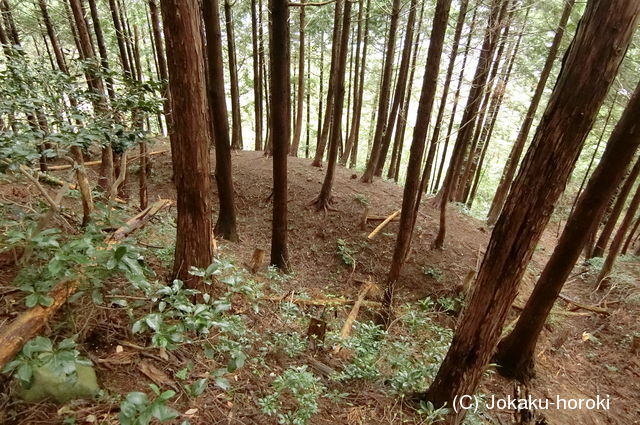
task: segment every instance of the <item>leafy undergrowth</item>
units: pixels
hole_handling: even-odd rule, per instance
[[[119,222],[105,214],[93,226],[76,235],[54,231],[36,232],[32,218],[4,222],[7,249],[32,252],[28,264],[22,264],[15,283],[25,307],[51,304],[46,292],[59,280],[81,279],[81,287],[45,337],[39,337],[26,344],[22,352],[3,371],[5,375],[2,424],[28,423],[46,418],[52,423],[146,424],[150,423],[203,424],[223,422],[299,424],[326,423],[434,423],[447,411],[422,403],[406,403],[410,394],[427,389],[449,345],[453,332],[437,322],[455,300],[428,298],[398,307],[396,319],[387,332],[373,323],[371,312],[362,311],[350,337],[341,340],[340,330],[351,306],[305,306],[305,291],[291,291],[299,286],[294,277],[282,275],[271,268],[255,276],[231,261],[223,250],[209,267],[189,271],[206,282],[207,293],[198,293],[177,280],[167,284],[163,276],[169,265],[173,231],[169,213],[136,235],[140,243],[130,239],[106,249],[103,229],[112,228]],[[93,398],[57,404],[46,401],[34,406],[18,400],[17,395],[37,384],[34,372],[46,366],[61,381],[72,385],[80,381],[79,367],[90,364],[95,367],[101,388]],[[306,334],[312,319],[327,323],[327,331],[320,339]],[[480,422],[479,414],[468,418],[468,423]]]

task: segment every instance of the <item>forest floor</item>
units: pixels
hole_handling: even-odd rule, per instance
[[[223,361],[199,346],[183,344],[173,351],[151,348],[149,335],[131,333],[131,316],[150,309],[144,304],[133,310],[111,305],[95,306],[86,295],[82,301],[67,305],[45,332],[49,336],[78,334],[79,351],[94,362],[101,387],[111,395],[139,391],[150,393],[148,384],[155,383],[178,394],[169,404],[184,415],[174,423],[187,419],[193,424],[276,424],[278,412],[304,415],[304,403],[318,403],[319,412],[311,416],[311,424],[378,424],[429,423],[428,414],[395,395],[404,389],[424,386],[424,376],[435,373],[464,303],[462,285],[478,269],[491,230],[453,205],[448,212],[445,250],[433,250],[429,247],[437,231],[437,210],[430,200],[423,201],[410,253],[395,294],[399,320],[386,337],[364,338],[370,328],[355,325],[351,345],[336,354],[331,344],[352,307],[326,307],[287,303],[297,299],[324,300],[334,297],[355,300],[367,280],[382,285],[389,267],[398,225],[393,221],[371,240],[366,237],[380,221],[360,227],[365,206],[371,216],[387,216],[400,208],[403,188],[378,178],[373,184],[362,184],[352,170],[337,167],[332,212],[318,212],[310,206],[322,183],[324,169],[312,167],[308,159],[289,158],[289,248],[292,278],[278,277],[264,267],[252,278],[272,300],[259,302],[257,306],[235,294],[232,311],[242,316],[249,330],[266,341],[261,347],[247,343],[247,366],[225,374],[232,388],[227,391],[210,384],[196,397],[184,389],[198,378],[207,377]],[[583,305],[603,307],[610,314],[600,314],[561,300],[556,304],[536,350],[537,374],[528,391],[533,398],[583,399],[609,396],[610,410],[540,410],[548,424],[640,424],[640,362],[638,358],[640,331],[640,264],[637,258],[625,257],[618,266],[612,289],[604,294],[594,292],[594,268],[580,264],[564,288],[563,295]],[[271,232],[271,160],[258,152],[233,152],[233,160],[240,243],[217,242],[221,254],[243,269],[257,247],[268,252]],[[118,415],[117,396],[60,406],[46,401],[33,406],[15,400],[9,379],[1,378],[0,423],[21,424],[87,423],[116,424]],[[174,206],[132,237],[147,253],[147,264],[161,279],[170,272],[175,214]],[[258,401],[273,393],[275,378],[304,365],[315,374],[320,393],[313,400],[282,394],[275,415],[269,416]],[[0,264],[0,327],[24,310],[24,293],[11,290],[18,269],[8,261]],[[555,226],[550,226],[535,254],[507,322],[511,328],[555,242]],[[169,153],[154,156],[149,184],[149,199],[175,199]],[[28,185],[0,184],[2,202],[28,207],[37,202],[38,192]],[[489,370],[478,393],[488,398],[515,395],[516,384]],[[507,424],[517,421],[516,411],[482,411],[470,417],[468,423]],[[305,338],[310,317],[327,322],[327,342],[311,348]],[[125,279],[113,279],[105,284],[105,293],[135,299]],[[136,205],[137,183],[132,173],[126,189]],[[357,319],[362,323],[374,318],[374,311],[363,306]],[[296,386],[297,375],[284,386]],[[423,375],[411,376],[424,365]],[[151,150],[167,149],[158,143]],[[372,302],[381,291],[372,291]]]

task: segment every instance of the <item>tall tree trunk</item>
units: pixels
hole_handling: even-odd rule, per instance
[[[270,124],[273,149],[273,203],[271,264],[285,272],[289,272],[289,266],[287,242],[287,160],[290,138],[290,125],[288,108],[290,96],[290,36],[288,0],[269,0],[271,13],[270,40],[270,47],[271,105],[271,120]]]
[[[203,15],[206,31],[207,47],[206,52],[209,66],[208,86],[209,114],[211,119],[213,134],[213,140],[216,149],[215,158],[216,164],[215,177],[218,189],[218,195],[220,207],[220,211],[214,231],[215,235],[220,236],[227,240],[235,242],[239,240],[237,232],[232,173],[228,121],[224,82],[224,69],[222,59],[222,43],[218,0],[205,0],[203,4]]]
[[[562,234],[519,318],[512,332],[500,341],[495,358],[500,367],[499,372],[504,375],[526,381],[534,376],[534,353],[537,341],[549,314],[565,282],[578,259],[583,248],[605,211],[609,200],[622,180],[640,144],[640,134],[636,127],[638,114],[640,114],[640,84],[634,94],[610,137],[602,157],[579,200],[575,210],[569,217]]]
[[[291,144],[290,155],[297,157],[302,133],[302,126],[304,107],[305,83],[305,16],[305,7],[301,5],[300,9],[299,22],[300,27],[299,36],[298,74],[298,87],[297,94],[296,119],[293,139]],[[304,0],[301,0],[301,4],[304,4]]]
[[[533,96],[525,117],[513,146],[505,167],[488,215],[487,223],[492,226],[496,221],[499,215],[509,190],[509,188],[514,177],[538,107],[542,97],[546,84],[551,72],[560,47],[565,28],[570,16],[575,0],[567,0],[550,48]]]
[[[389,22],[389,26],[382,79],[377,105],[377,115],[376,124],[372,147],[365,171],[360,180],[365,183],[371,183],[382,151],[382,139],[384,134],[389,112],[389,101],[393,68],[397,30],[400,12],[401,0],[392,0],[391,13]]]
[[[640,158],[638,158],[637,162],[631,170],[620,190],[616,198],[615,202],[607,220],[598,238],[594,248],[591,252],[589,258],[602,257],[608,244],[610,238],[613,232],[626,203],[628,197],[640,173]]]
[[[358,31],[356,49],[356,63],[355,68],[358,72],[355,84],[354,82],[354,97],[352,118],[352,122],[348,136],[344,154],[340,159],[340,164],[345,166],[350,156],[350,168],[354,168],[357,162],[357,158],[360,127],[362,111],[364,88],[364,81],[366,70],[366,63],[369,35],[370,0],[367,0],[366,7],[366,13],[363,34],[362,31],[362,17],[363,7],[362,0],[360,0],[358,16]],[[362,39],[362,55],[360,55],[360,49]]]
[[[258,151],[262,149],[262,123],[262,108],[263,104],[262,99],[262,77],[259,51],[258,28],[257,8],[256,0],[251,0],[251,13],[252,35],[252,43],[253,51],[252,55],[253,65],[253,78],[254,100],[255,133],[254,138],[254,150]]]
[[[342,26],[337,59],[335,70],[336,74],[334,91],[335,89],[335,94],[333,110],[333,117],[331,120],[331,139],[329,143],[329,155],[326,173],[320,193],[314,201],[315,206],[319,210],[326,210],[330,208],[331,200],[331,194],[338,154],[338,146],[340,142],[341,135],[342,115],[344,107],[345,85],[345,75],[350,29],[351,1],[346,0],[336,3],[336,7],[342,8]]]
[[[568,215],[570,217],[573,213],[575,209],[577,203],[581,195],[589,176],[597,155],[599,151],[599,148],[603,139],[609,123],[614,108],[616,104],[617,97],[617,93],[615,93],[608,111],[601,131],[595,146],[594,150],[580,184]]]
[[[428,188],[431,171],[437,148],[440,143],[439,138],[443,123],[443,119],[446,106],[459,45],[467,11],[469,0],[462,0],[460,4],[458,15],[458,19],[456,25],[449,62],[444,82],[442,95],[428,151],[421,185],[424,189]],[[471,37],[471,31],[470,29],[469,40]],[[464,72],[464,65],[461,71]]]
[[[383,318],[388,325],[392,306],[394,288],[409,249],[421,198],[420,181],[420,170],[424,153],[429,121],[432,112],[445,36],[451,4],[451,0],[438,0],[436,5],[423,83],[410,153],[409,161],[404,189],[399,229],[390,270],[387,279],[387,285],[383,300]]]
[[[124,32],[121,25],[120,14],[116,0],[109,0],[109,4],[116,35],[120,59],[124,74],[128,78],[132,78],[131,69],[133,65],[129,61],[126,50],[126,46],[124,36]],[[150,6],[152,15],[153,17],[153,8],[151,8],[151,3],[154,0],[150,0]]]
[[[395,134],[391,160],[387,176],[388,180],[392,178],[397,183],[399,179],[399,171],[403,148],[407,121],[406,117],[410,104],[416,67],[418,53],[420,48],[420,38],[424,12],[425,4],[426,3],[422,2],[420,13],[417,26],[410,68],[407,90],[397,118],[397,128]]]
[[[638,186],[634,195],[631,200],[625,215],[612,241],[607,255],[597,278],[598,285],[598,289],[602,290],[606,288],[610,285],[611,273],[616,260],[620,253],[624,239],[640,206],[640,186]],[[639,109],[635,108],[635,121],[632,125],[632,129],[637,133],[637,113]],[[637,139],[637,134],[631,132]]]
[[[335,68],[339,51],[339,45],[341,37],[341,19],[339,3],[344,0],[337,0],[335,5],[334,24],[332,38],[332,48],[331,61],[329,75],[329,83],[327,92],[324,116],[321,133],[316,150],[312,166],[321,167],[325,151],[331,125],[331,120],[333,116],[334,98],[336,72]]]
[[[622,248],[621,254],[626,255],[629,248],[639,227],[640,227],[640,217],[638,217],[635,221],[635,222],[631,230],[628,234],[624,244]]]
[[[479,136],[476,151],[474,152],[468,173],[468,177],[464,179],[465,183],[461,195],[461,202],[465,202],[468,208],[471,208],[481,173],[484,160],[493,130],[512,71],[528,21],[528,18],[531,8],[527,8],[520,31],[516,40],[515,45],[510,46],[506,55],[506,60],[503,65],[499,76],[492,91],[491,97],[488,103],[488,109],[486,113],[486,118],[483,122],[482,128],[478,130]]]
[[[432,192],[436,190],[439,186],[447,156],[448,147],[455,121],[457,107],[459,103],[466,65],[469,55],[471,42],[477,19],[477,13],[478,7],[473,8],[473,14],[465,47],[459,75],[450,118],[448,127],[442,150],[442,154],[439,167],[431,189]],[[451,60],[455,61],[455,57],[452,56]]]
[[[202,289],[200,280],[189,274],[190,266],[207,267],[212,259],[214,241],[212,231],[210,195],[211,189],[209,149],[210,138],[209,119],[209,111],[207,107],[206,80],[201,39],[199,6],[197,0],[161,0],[168,66],[170,91],[181,96],[172,96],[173,126],[170,136],[172,155],[172,160],[174,164],[177,199],[177,224],[175,257],[173,269],[173,275],[186,282],[188,286]]]
[[[398,114],[400,107],[405,95],[410,64],[417,9],[417,0],[411,0],[409,7],[410,9],[406,24],[406,29],[404,42],[395,90],[389,115],[382,135],[380,152],[374,170],[374,176],[380,177],[382,174]]]
[[[457,174],[466,148],[472,137],[474,121],[477,115],[481,96],[487,81],[490,64],[490,60],[493,55],[501,28],[501,22],[510,0],[492,0],[490,14],[477,66],[463,115],[460,124],[458,133],[445,179],[440,201],[440,219],[438,235],[433,243],[434,248],[439,249],[443,247],[446,228],[446,208],[450,197],[453,192]]]
[[[432,384],[423,397],[437,407],[445,405],[452,406],[455,396],[474,393],[496,346],[506,317],[516,296],[520,281],[549,220],[555,204],[562,192],[590,129],[628,47],[640,12],[640,3],[617,0],[606,2],[594,0],[588,2],[570,48],[565,56],[562,68],[547,108],[500,216],[495,226],[471,296],[453,338],[451,346]],[[464,419],[465,411],[459,410],[446,418],[445,424],[458,424]]]
[[[91,17],[98,47],[102,68],[105,73],[110,69],[107,50],[99,16],[95,0],[90,0],[88,1],[90,9]],[[114,99],[115,95],[113,86],[114,84],[113,79],[107,73],[105,77],[106,88],[110,99]]]
[[[235,42],[233,14],[231,8],[231,2],[228,0],[224,0],[224,8],[226,28],[230,76],[232,115],[232,128],[231,147],[235,150],[240,150],[243,148],[242,131],[239,88]]]
[[[162,81],[163,86],[162,93],[165,100],[163,107],[165,119],[168,129],[171,130],[171,109],[170,94],[168,88],[168,73],[165,53],[163,44],[163,40],[161,30],[161,22],[157,6],[155,0],[148,0],[149,9],[151,18],[151,23],[153,34],[160,78]]]
[[[80,58],[86,61],[95,59],[95,52],[89,35],[89,31],[84,16],[82,6],[80,0],[69,0],[80,44]],[[108,109],[107,103],[105,97],[104,85],[101,77],[88,69],[86,72],[87,83],[90,89],[96,96],[94,107],[98,113],[106,113]],[[104,193],[108,193],[113,179],[113,154],[110,146],[102,147],[102,160],[98,182]]]
[[[310,141],[311,123],[311,83],[311,55],[309,54],[305,56],[307,56],[307,70],[306,85],[307,83],[306,92],[306,133],[305,154],[305,158],[309,158],[310,152],[310,147],[311,139]],[[311,46],[311,42],[309,39],[307,48],[310,50]]]
[[[470,141],[470,145],[467,154],[463,153],[461,159],[462,161],[459,167],[458,173],[455,177],[455,183],[452,188],[451,198],[458,202],[464,202],[465,190],[470,184],[470,180],[473,176],[471,172],[475,158],[475,154],[480,140],[480,135],[487,117],[489,103],[493,92],[497,85],[497,77],[507,44],[514,12],[516,8],[511,8],[505,22],[504,29],[500,37],[500,42],[493,60],[481,103],[475,119],[473,135]],[[530,8],[528,8],[523,22],[526,22]],[[512,50],[508,50],[506,55],[507,61],[510,56]]]

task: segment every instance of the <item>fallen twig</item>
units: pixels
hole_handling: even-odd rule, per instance
[[[390,215],[383,221],[368,235],[368,239],[372,239],[385,227],[397,216],[400,214],[401,210],[396,211]]]

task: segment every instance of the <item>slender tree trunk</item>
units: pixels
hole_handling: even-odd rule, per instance
[[[363,22],[362,22],[364,6],[363,5],[362,0],[359,0],[358,7],[357,24],[355,47],[355,60],[353,82],[352,86],[353,96],[353,111],[350,122],[347,115],[347,123],[351,123],[350,128],[347,129],[346,134],[346,142],[343,154],[340,157],[339,164],[345,167],[353,149],[353,145],[356,139],[352,135],[355,124],[359,98],[360,78],[360,52],[362,37]],[[354,53],[352,48],[352,50],[352,60]]]
[[[165,99],[163,108],[166,122],[169,130],[171,129],[171,108],[170,93],[168,87],[168,75],[166,59],[161,30],[161,22],[157,6],[155,0],[148,0],[153,34],[160,78],[163,84],[163,88],[162,92]]]
[[[470,164],[469,176],[466,179],[461,199],[470,209],[474,199],[488,146],[490,142],[493,130],[511,74],[521,43],[528,21],[529,13],[531,9],[527,8],[523,22],[514,46],[510,46],[499,77],[492,91],[492,94],[488,104],[487,116],[479,133],[478,147],[477,147]]]
[[[387,41],[382,79],[377,106],[377,116],[372,148],[369,157],[365,171],[360,180],[365,183],[371,183],[381,154],[384,134],[389,112],[389,101],[393,68],[397,30],[400,12],[401,0],[393,0],[392,2]]]
[[[487,223],[492,226],[496,221],[501,210],[516,172],[520,158],[522,153],[537,110],[560,47],[563,35],[575,1],[573,0],[567,0],[550,48],[533,96],[521,127],[506,164],[488,215]]]
[[[490,100],[498,82],[496,78],[502,61],[509,36],[512,21],[515,8],[511,8],[507,17],[497,50],[492,62],[488,79],[484,91],[481,104],[475,119],[473,135],[465,159],[465,153],[462,154],[462,161],[459,168],[458,173],[455,177],[455,183],[452,188],[451,198],[458,202],[464,202],[465,190],[471,183],[473,165],[482,129],[487,118],[487,114]],[[510,58],[511,50],[508,50],[506,57]],[[527,11],[524,22],[527,20],[529,9]]]
[[[95,58],[95,52],[89,35],[89,31],[84,16],[80,0],[69,0],[80,44],[80,56],[82,60],[91,60]],[[102,160],[98,184],[102,189],[104,193],[108,193],[113,179],[113,154],[110,146],[102,148]],[[92,71],[88,70],[86,72],[87,83],[91,91],[93,91],[97,99],[94,103],[94,107],[98,113],[106,113],[108,108],[105,97],[103,81],[99,75],[95,75]]]
[[[332,51],[329,75],[329,82],[321,134],[318,143],[312,166],[321,167],[323,159],[331,125],[331,120],[334,114],[332,113],[334,105],[334,97],[336,73],[335,68],[339,51],[339,44],[341,37],[341,19],[339,3],[345,0],[336,0],[335,6],[334,21],[332,40]]]
[[[337,2],[336,7],[342,8],[342,27],[335,70],[336,74],[335,82],[335,94],[333,110],[333,117],[331,121],[331,139],[329,145],[329,155],[327,169],[322,187],[319,196],[313,201],[318,210],[326,210],[330,208],[331,200],[331,194],[338,154],[338,146],[340,142],[341,135],[342,115],[344,107],[345,87],[345,75],[350,29],[351,1]]]
[[[640,144],[640,133],[636,130],[637,117],[640,112],[640,85],[639,85],[611,136],[600,161],[578,202],[575,210],[569,217],[560,238],[512,332],[500,341],[495,358],[500,366],[499,371],[503,375],[527,381],[534,376],[534,353],[537,341],[549,314],[565,282],[578,259],[583,248],[605,211],[609,200],[622,180]]]
[[[310,141],[311,121],[311,81],[311,55],[309,54],[305,56],[307,56],[307,72],[306,85],[307,83],[306,92],[306,133],[305,154],[305,158],[309,158],[310,152],[310,147],[311,139]],[[309,39],[307,48],[310,49],[311,47],[311,42]]]
[[[406,117],[410,104],[416,67],[418,52],[420,48],[420,38],[424,12],[425,3],[422,2],[420,13],[418,20],[415,39],[412,51],[412,56],[409,75],[405,97],[400,107],[398,114],[391,159],[387,175],[388,180],[393,178],[397,184],[399,177],[399,171],[404,143],[407,121]]]
[[[254,150],[258,151],[262,149],[262,108],[263,104],[262,99],[262,77],[259,51],[258,28],[257,9],[256,0],[251,0],[251,12],[252,34],[252,43],[253,51],[252,55],[253,63],[253,77],[254,99],[255,132],[254,141]]]
[[[127,55],[123,29],[121,26],[120,14],[118,6],[115,0],[109,0],[109,4],[116,35],[120,59],[124,74],[128,78],[132,78],[131,70],[132,66]],[[149,0],[152,16],[153,18],[153,7],[151,7],[151,3],[155,4],[154,0]]]
[[[209,108],[209,115],[211,119],[213,135],[213,140],[216,149],[215,158],[216,164],[215,177],[218,189],[218,195],[220,207],[220,211],[214,231],[215,235],[234,242],[239,241],[236,225],[236,215],[234,201],[234,193],[232,177],[231,156],[231,146],[229,134],[228,121],[224,82],[224,68],[222,60],[222,42],[218,0],[205,0],[203,4],[203,15],[206,31],[206,52],[208,60],[208,70],[209,74],[207,80]]]
[[[364,25],[364,33],[360,35],[361,22],[360,11],[362,4],[359,7],[359,30],[358,37],[362,37],[362,50],[362,54],[360,58],[359,49],[356,54],[357,64],[355,68],[359,70],[358,83],[355,88],[354,95],[354,107],[352,117],[352,123],[348,137],[347,145],[351,149],[344,149],[349,151],[350,161],[349,160],[350,168],[356,168],[358,150],[362,112],[364,88],[364,80],[366,72],[366,63],[369,40],[370,0],[367,0],[366,7],[366,13]],[[341,164],[346,165],[347,158],[341,159]],[[360,42],[359,40],[356,47],[360,48]]]
[[[233,17],[230,0],[224,0],[224,8],[226,28],[230,76],[232,115],[232,128],[231,147],[235,150],[240,150],[243,148],[240,103],[239,87],[237,71],[237,65]]]
[[[490,60],[493,55],[501,28],[501,21],[510,0],[492,0],[488,25],[486,29],[480,55],[467,101],[461,121],[452,156],[445,180],[440,202],[440,221],[438,234],[433,244],[434,248],[439,249],[443,247],[446,228],[446,208],[455,185],[458,172],[466,147],[471,140],[474,121],[477,115],[481,96],[487,81],[489,70]]]
[[[612,241],[607,255],[597,278],[598,285],[598,289],[602,290],[610,286],[611,273],[616,260],[620,253],[625,236],[629,229],[640,205],[640,186],[638,186],[634,195],[631,200],[626,213]],[[636,121],[632,124],[634,128],[637,124],[638,108],[634,109]],[[638,129],[632,128],[636,133]],[[637,138],[637,134],[633,135]]]
[[[103,71],[107,71],[110,70],[108,55],[97,7],[95,0],[88,0],[90,12],[99,52]],[[110,99],[114,99],[115,95],[113,85],[114,83],[112,78],[107,74],[105,77],[106,88]]]
[[[443,87],[442,95],[428,151],[421,186],[426,189],[429,184],[429,180],[437,148],[440,142],[439,139],[442,127],[444,114],[446,106],[459,45],[467,11],[468,5],[468,0],[461,0],[459,13],[453,40],[451,53]],[[471,38],[471,34],[472,30],[470,28],[469,41]],[[464,64],[461,72],[464,72]],[[443,162],[445,156],[443,153]],[[446,154],[446,150],[443,152]]]
[[[621,254],[626,255],[629,248],[632,242],[637,231],[638,227],[640,227],[640,217],[638,217],[635,221],[635,222],[628,235],[622,248]]]
[[[582,191],[589,177],[592,168],[599,150],[599,148],[606,132],[615,104],[616,106],[617,92],[612,101],[603,125],[602,131],[601,131],[595,146],[594,151],[591,157],[586,171],[581,181],[581,183],[577,191],[568,216],[570,217],[573,213],[575,209],[577,203],[582,193]]]
[[[471,42],[477,19],[477,6],[474,10],[464,51],[463,58],[458,79],[455,95],[448,127],[442,150],[442,155],[435,180],[431,190],[433,192],[439,187],[446,160],[449,142],[450,140],[456,115],[457,107],[459,103],[466,65],[469,55]],[[455,57],[451,60],[455,61]]]
[[[161,0],[167,56],[170,91],[181,96],[172,96],[172,110],[176,112],[173,117],[171,137],[172,159],[174,164],[177,199],[177,226],[175,256],[173,273],[176,277],[185,281],[188,286],[203,289],[196,277],[189,274],[190,266],[207,267],[212,259],[214,241],[212,231],[210,197],[211,189],[209,149],[210,138],[209,119],[209,111],[207,107],[206,80],[201,39],[199,6],[197,0]]]
[[[387,119],[388,120],[381,138],[381,146],[374,172],[374,176],[381,177],[385,163],[399,110],[404,99],[405,95],[409,70],[410,65],[414,31],[417,12],[417,0],[411,0],[409,7],[409,15],[407,19],[405,36],[400,65],[398,71],[398,78],[396,84],[390,112]]]
[[[594,248],[591,253],[589,258],[603,257],[607,245],[626,203],[628,197],[640,173],[640,159],[639,157],[636,163],[625,180],[616,198],[615,202],[607,220],[598,238]]]
[[[594,0],[588,2],[572,43],[563,61],[563,66],[541,122],[507,199],[502,213],[495,226],[471,296],[454,335],[451,346],[432,384],[423,397],[437,407],[445,405],[452,406],[455,396],[474,393],[496,346],[506,317],[516,296],[520,281],[549,220],[555,203],[561,194],[599,109],[613,81],[630,42],[640,9],[640,3],[617,0],[606,2]],[[460,409],[446,417],[445,424],[460,424],[466,412]]]
[[[271,13],[270,60],[271,91],[272,95],[271,105],[271,133],[273,148],[273,208],[272,231],[271,264],[285,272],[289,272],[289,265],[287,243],[287,160],[290,137],[290,125],[288,108],[290,96],[290,37],[288,0],[269,0]]]
[[[438,76],[449,14],[451,0],[438,0],[436,6],[432,28],[420,100],[410,153],[409,161],[404,189],[399,229],[390,270],[387,279],[387,285],[383,300],[383,318],[388,325],[391,312],[394,289],[410,246],[412,235],[421,198],[420,181],[420,170],[423,158],[429,122],[433,107],[436,91]]]
[[[302,136],[302,125],[304,109],[305,81],[305,15],[305,7],[301,5],[300,9],[299,22],[300,26],[299,37],[298,73],[298,86],[297,95],[296,116],[296,120],[293,139],[291,145],[290,155],[297,157],[301,138]],[[304,4],[304,0],[300,1]]]

